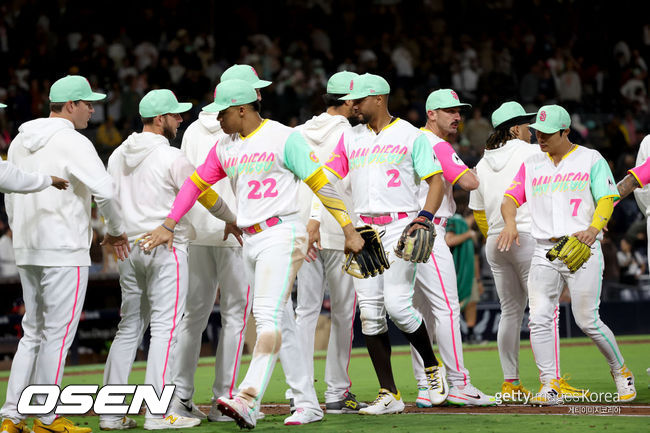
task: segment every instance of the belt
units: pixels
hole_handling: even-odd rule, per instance
[[[442,218],[436,217],[432,220],[435,225],[439,225],[443,228],[445,228],[447,224],[447,218]]]
[[[552,243],[556,243],[562,238],[552,237],[554,238],[549,238],[548,241]]]
[[[395,220],[399,220],[408,217],[408,213],[404,212],[397,213],[392,213],[374,217],[362,215],[360,215],[360,218],[364,223],[369,224],[382,225],[386,225],[390,223]]]
[[[255,234],[260,232],[264,230],[279,224],[283,221],[278,217],[271,217],[265,221],[258,224],[255,224],[251,226],[242,228],[243,231],[249,234]]]

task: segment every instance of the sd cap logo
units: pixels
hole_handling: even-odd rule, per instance
[[[350,90],[353,90],[354,84],[354,80],[351,80],[350,85]]]
[[[541,111],[540,114],[539,118],[542,122],[546,120],[546,113],[545,111]]]
[[[452,90],[451,93],[451,95],[454,99],[459,100],[459,98],[456,92]]]
[[[236,103],[238,101],[236,99],[232,98],[231,101],[232,103]]]

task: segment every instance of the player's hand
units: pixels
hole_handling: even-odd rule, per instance
[[[365,242],[359,233],[358,233],[351,222],[342,228],[345,236],[344,254],[353,253],[359,253],[362,249],[365,243]]]
[[[141,249],[146,252],[150,252],[159,245],[166,244],[169,251],[172,251],[174,234],[160,225],[152,231],[148,233],[143,236],[143,240],[139,244]]]
[[[418,224],[418,222],[423,222],[428,219],[424,216],[417,216],[417,217],[413,219],[412,223],[413,223],[407,232],[407,236],[410,236],[412,232],[420,228],[427,229],[427,228],[428,227],[423,224]]]
[[[306,255],[305,260],[309,263],[317,259],[318,250],[322,250],[320,232],[319,230],[320,226],[320,222],[314,219],[310,219],[307,224],[308,244],[308,250]]]
[[[497,249],[502,252],[509,251],[511,246],[512,246],[513,242],[518,246],[520,246],[518,233],[516,225],[506,225],[499,235],[497,241]]]
[[[52,186],[60,190],[63,190],[67,189],[69,185],[69,181],[66,180],[62,178],[60,178],[56,176],[50,176],[52,181]]]
[[[586,230],[577,232],[572,235],[573,236],[586,245],[591,246],[595,241],[598,234],[598,230],[594,227],[590,226]]]
[[[126,233],[122,233],[121,235],[117,236],[111,236],[110,234],[106,233],[103,240],[100,244],[101,246],[110,245],[112,246],[119,260],[124,261],[129,256],[130,248],[129,242]]]
[[[240,245],[241,246],[243,246],[243,241],[242,237],[243,231],[236,225],[236,221],[231,223],[226,223],[225,227],[224,232],[223,240],[225,241],[231,233],[234,236]]]

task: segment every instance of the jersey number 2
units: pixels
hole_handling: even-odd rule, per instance
[[[248,199],[259,199],[263,197],[268,198],[276,197],[278,195],[278,191],[275,189],[276,185],[275,179],[271,178],[266,178],[261,183],[255,180],[248,181],[248,185],[252,188],[248,195]],[[259,191],[262,185],[267,187],[263,195]]]
[[[580,205],[581,201],[581,199],[571,199],[569,204],[574,206],[572,216],[574,216],[574,217],[578,215],[578,209]]]
[[[388,182],[387,187],[391,188],[392,187],[399,187],[401,184],[401,180],[399,180],[399,171],[396,169],[391,169],[386,172],[387,175],[391,176],[391,177]]]

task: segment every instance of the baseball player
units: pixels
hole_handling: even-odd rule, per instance
[[[114,207],[112,181],[91,142],[75,129],[85,129],[93,112],[93,102],[104,99],[105,95],[93,92],[87,80],[80,76],[68,76],[56,81],[50,88],[50,117],[24,122],[9,149],[8,160],[22,170],[55,173],[70,180],[70,188],[52,193],[43,191],[32,194],[8,194],[5,199],[10,225],[13,231],[13,245],[25,303],[25,313],[22,323],[24,332],[13,360],[7,390],[6,399],[1,411],[3,419],[0,431],[11,433],[26,433],[30,431],[16,406],[25,387],[32,383],[60,385],[67,353],[75,335],[83,306],[90,263],[89,249],[92,237],[90,222],[92,195],[106,220],[108,231],[105,241],[114,245],[119,258],[124,259],[128,254],[128,246],[118,213]],[[89,433],[90,428],[76,426],[68,419],[50,413],[35,420],[32,430],[38,433]],[[44,404],[44,396],[36,396],[37,403]],[[48,181],[40,178],[40,187],[44,186]]]
[[[558,105],[548,105],[540,108],[536,116],[536,122],[529,126],[534,129],[542,151],[527,158],[521,166],[503,200],[501,211],[505,224],[497,239],[497,250],[508,251],[514,242],[521,245],[517,228],[517,208],[528,201],[531,220],[531,234],[536,242],[527,284],[528,288],[530,315],[530,341],[540,374],[541,388],[531,400],[532,404],[553,405],[562,402],[560,382],[559,341],[557,330],[559,310],[558,300],[564,283],[568,286],[572,301],[571,306],[576,322],[583,332],[591,338],[606,358],[616,385],[620,401],[629,402],[635,398],[634,376],[626,366],[612,331],[601,321],[598,310],[602,283],[603,259],[600,246],[601,232],[613,212],[613,201],[619,198],[608,164],[597,151],[573,144],[567,139],[571,121],[567,111]],[[592,247],[593,256],[573,274],[560,260],[550,261],[545,254],[559,238],[570,233],[581,242]]]
[[[202,333],[207,326],[219,286],[221,325],[215,362],[215,378],[212,389],[213,393],[212,406],[207,417],[209,421],[232,421],[232,418],[218,412],[216,400],[223,395],[231,396],[238,391],[235,384],[238,375],[244,343],[246,322],[251,310],[253,295],[247,279],[242,272],[243,264],[240,244],[233,238],[222,240],[225,223],[215,217],[197,203],[188,213],[186,217],[195,230],[195,237],[189,248],[189,286],[184,315],[178,326],[178,343],[172,382],[176,385],[175,395],[171,405],[175,414],[202,419],[206,417],[192,401],[194,390],[194,378],[199,359]],[[201,112],[198,119],[189,126],[184,133],[181,147],[190,162],[196,167],[202,163],[216,142],[226,137],[214,113]],[[247,65],[234,65],[222,73],[221,80],[241,79],[250,83],[257,90],[258,100],[262,100],[258,89],[268,86],[271,82],[259,79],[254,69]],[[211,188],[227,203],[228,207],[236,213],[235,198],[227,179],[222,179]]]
[[[422,128],[423,134],[431,145],[442,168],[444,191],[444,197],[433,218],[438,238],[434,245],[431,260],[418,266],[416,281],[416,291],[423,302],[417,302],[424,312],[427,323],[435,324],[435,333],[441,357],[445,366],[450,387],[447,402],[458,405],[488,406],[496,404],[495,398],[485,394],[471,384],[468,370],[464,367],[460,326],[460,307],[458,298],[457,281],[453,258],[445,239],[447,219],[454,215],[456,207],[453,197],[453,185],[457,184],[466,190],[476,189],[479,183],[477,177],[463,162],[445,139],[450,135],[456,133],[460,119],[460,110],[471,105],[461,103],[456,93],[450,89],[441,89],[431,93],[426,100],[427,120],[426,126]],[[434,403],[426,401],[426,380],[420,360],[416,353],[412,350],[413,367],[419,390],[417,404],[424,407],[430,407]],[[423,206],[429,186],[421,184],[420,202]]]
[[[341,271],[341,265],[344,261],[344,237],[338,222],[328,213],[321,215],[320,209],[311,210],[312,201],[317,207],[321,204],[306,185],[301,185],[300,197],[304,220],[307,225],[310,246],[306,260],[298,272],[297,279],[298,284],[296,316],[297,329],[302,343],[300,347],[308,365],[308,383],[314,383],[313,353],[315,332],[322,305],[325,287],[329,287],[331,306],[331,327],[325,369],[325,382],[327,386],[325,393],[326,412],[331,414],[354,413],[367,405],[358,401],[350,391],[351,381],[348,372],[353,336],[353,325],[357,302],[351,275]],[[297,127],[314,150],[319,160],[326,161],[343,134],[349,134],[351,129],[348,119],[354,116],[353,102],[338,100],[349,92],[351,81],[359,76],[355,73],[343,71],[335,74],[328,80],[327,92],[323,97],[327,106],[326,111]],[[342,196],[348,198],[351,194],[348,177],[339,186],[343,187]],[[314,241],[318,247],[313,248]]]
[[[417,129],[407,122],[389,115],[387,105],[390,86],[381,76],[366,74],[352,80],[351,91],[343,100],[353,100],[355,109],[362,123],[353,128],[348,136],[342,135],[326,166],[339,178],[350,177],[355,212],[363,222],[384,231],[383,242],[387,250],[393,249],[407,224],[417,217],[432,218],[442,199],[441,169],[428,141]],[[368,407],[358,410],[362,414],[401,413],[405,407],[394,381],[390,358],[391,348],[387,331],[386,312],[423,358],[430,399],[442,404],[448,391],[444,376],[433,351],[427,331],[421,315],[414,307],[412,300],[416,271],[416,264],[397,258],[382,275],[364,280],[354,280],[361,315],[362,329],[366,343],[380,386],[378,397]],[[431,186],[423,211],[419,213],[418,192],[421,179]]]
[[[221,82],[215,92],[215,102],[205,107],[204,111],[217,113],[222,129],[228,136],[216,144],[208,154],[205,162],[185,181],[164,224],[171,229],[192,206],[199,195],[219,180],[228,176],[237,199],[238,223],[245,233],[243,254],[245,270],[253,290],[253,313],[256,319],[257,339],[249,369],[235,396],[224,395],[217,400],[219,410],[233,418],[242,427],[253,428],[256,424],[256,413],[271,375],[281,344],[280,325],[287,300],[297,272],[303,260],[307,242],[305,229],[298,214],[299,206],[297,200],[299,180],[303,179],[315,192],[344,228],[347,250],[359,252],[364,244],[351,222],[340,196],[328,181],[316,157],[300,134],[285,126],[259,116],[259,104],[255,89],[246,81],[234,79]],[[284,421],[288,425],[306,424],[323,418],[320,407],[301,407]],[[147,249],[164,242],[171,242],[173,235],[162,226],[152,232],[146,241]]]
[[[634,191],[635,198],[640,209],[647,217],[650,210],[650,188],[646,187],[650,180],[650,135],[648,135],[641,141],[636,162],[637,166],[627,171],[629,173],[618,185],[618,190],[621,196],[621,199],[628,195],[631,191]],[[648,227],[648,234],[650,234],[650,224]],[[650,237],[648,237],[648,245],[650,245]]]

